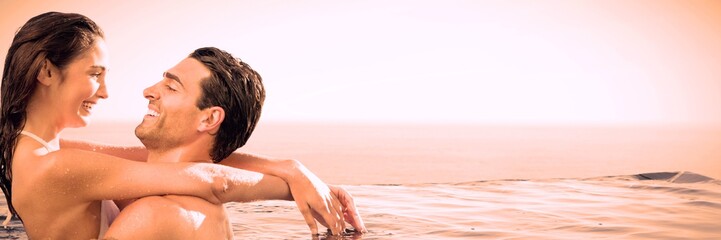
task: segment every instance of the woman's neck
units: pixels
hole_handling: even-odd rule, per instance
[[[23,130],[34,134],[41,138],[52,146],[57,147],[59,146],[59,134],[65,128],[58,122],[58,109],[52,109],[52,104],[44,104],[36,99],[31,99],[26,109],[26,121]]]

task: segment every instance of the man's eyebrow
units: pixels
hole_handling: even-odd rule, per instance
[[[184,86],[179,77],[173,74],[168,72],[164,72],[164,77],[171,79],[177,82],[183,87],[184,87]]]

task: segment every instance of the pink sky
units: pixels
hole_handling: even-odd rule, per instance
[[[721,124],[721,1],[362,1],[234,1],[83,1],[57,2],[0,0],[0,55],[4,57],[16,30],[31,17],[46,11],[78,12],[92,18],[105,30],[111,54],[110,91],[111,98],[97,106],[97,118],[139,121],[146,110],[142,89],[160,79],[163,71],[171,67],[194,49],[203,46],[218,46],[249,62],[263,76],[268,92],[262,121],[391,122],[448,122],[522,124]]]

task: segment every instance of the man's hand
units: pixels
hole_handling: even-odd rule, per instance
[[[328,185],[329,189],[336,199],[338,199],[341,205],[344,220],[349,223],[358,231],[363,233],[367,232],[363,221],[355,205],[353,197],[343,188],[339,186],[332,185]],[[317,212],[313,211],[314,217],[324,226],[329,228],[325,222],[321,221],[321,216]]]
[[[354,203],[352,196],[342,188],[333,186],[328,186],[298,161],[291,159],[273,159],[252,154],[235,152],[219,164],[279,177],[288,184],[292,196],[287,196],[286,200],[295,200],[297,205],[313,234],[318,234],[316,220],[336,234],[342,233],[345,221],[349,222],[358,232],[367,232]]]
[[[348,221],[357,231],[366,232],[363,222],[356,208],[352,196],[345,189],[334,186],[329,186],[324,183],[316,176],[301,164],[296,162],[295,167],[297,169],[296,173],[287,181],[294,199],[313,235],[318,234],[318,230],[316,220],[326,227],[330,229],[333,235],[340,235],[345,229],[345,221]]]

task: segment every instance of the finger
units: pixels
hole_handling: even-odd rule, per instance
[[[314,236],[318,234],[318,230],[316,222],[314,218],[308,205],[304,203],[296,202],[297,205],[307,224],[311,231],[311,234]]]
[[[345,231],[346,228],[344,214],[343,208],[341,204],[337,198],[333,196],[332,201],[332,206],[334,207],[336,214],[333,216],[336,217],[339,219],[340,229],[341,233]]]
[[[356,230],[363,232],[368,232],[354,202],[352,195],[343,189],[342,190],[343,194],[338,195],[341,196],[340,200],[345,210],[344,212],[345,218]]]
[[[339,219],[336,218],[337,214],[338,214],[333,206],[328,206],[333,204],[329,201],[325,201],[322,205],[322,209],[325,210],[321,214],[323,218],[327,224],[333,235],[339,235],[340,233],[340,228]]]
[[[327,228],[330,228],[328,224],[324,220],[322,215],[313,209],[311,209],[312,214],[315,219],[323,226]]]
[[[348,207],[346,214],[346,219],[350,220],[348,221],[354,228],[355,229],[361,232],[368,232],[367,228],[366,228],[364,223],[360,214],[355,208],[353,205],[353,209],[349,208]]]

